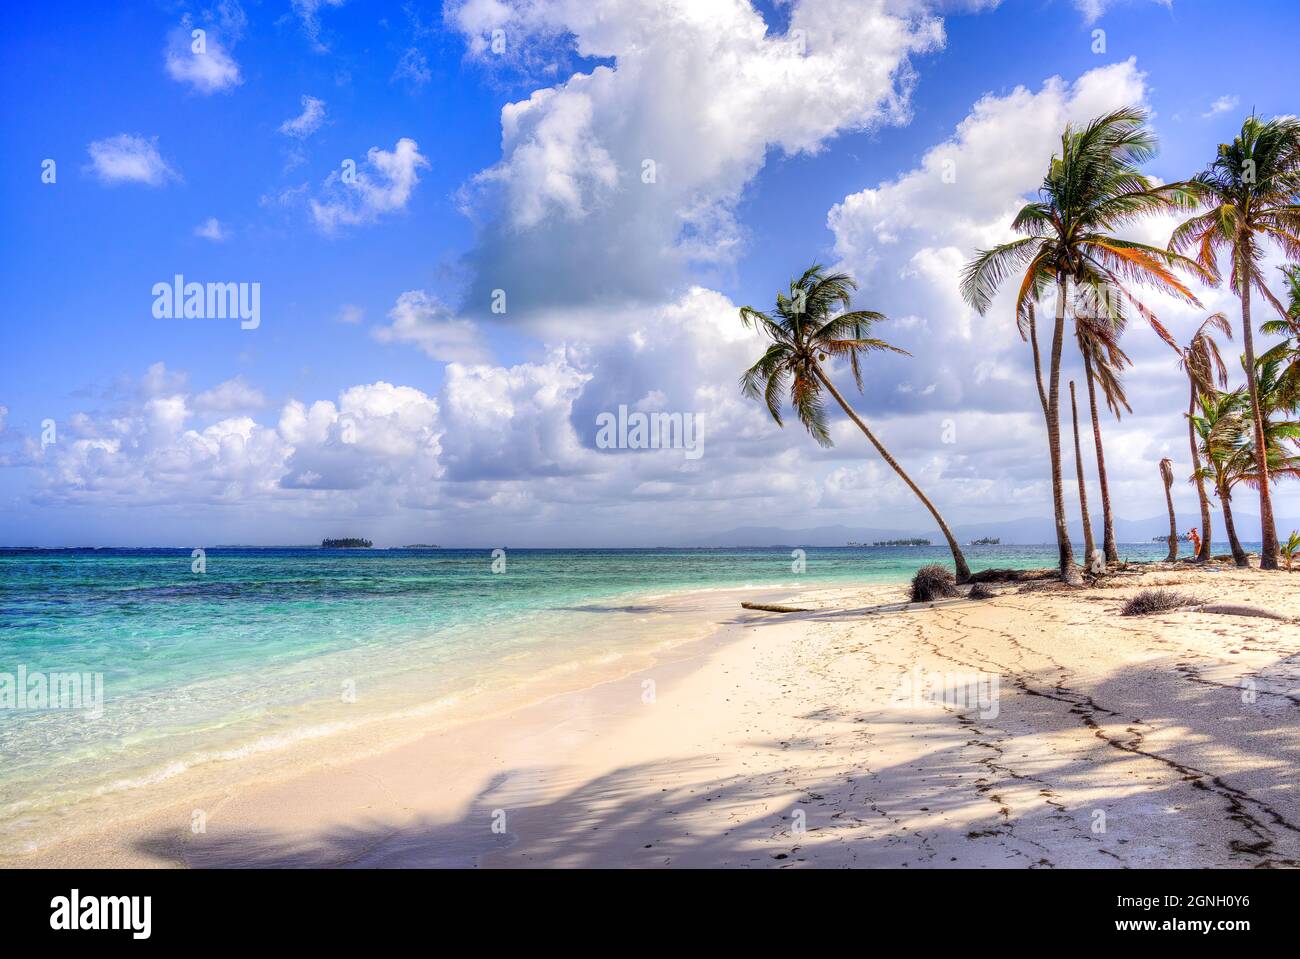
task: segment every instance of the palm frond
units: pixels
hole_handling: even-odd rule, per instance
[[[1042,242],[1038,237],[1028,237],[1002,244],[987,250],[977,252],[976,257],[964,266],[961,273],[960,291],[963,299],[982,315],[986,313],[999,286],[1017,267],[1024,265],[1034,259],[1034,247]]]

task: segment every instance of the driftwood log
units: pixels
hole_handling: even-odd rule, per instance
[[[1020,582],[1046,580],[1054,578],[1060,574],[1054,569],[1039,569],[1027,570],[1003,568],[992,568],[973,573],[967,583],[1011,582]]]
[[[1280,621],[1290,621],[1290,617],[1270,610],[1249,606],[1233,604],[1204,604],[1200,605],[1192,605],[1185,607],[1188,611],[1195,612],[1265,618]]]
[[[813,612],[814,610],[807,608],[795,607],[771,604],[765,604],[746,602],[742,602],[741,606],[746,609],[753,610],[783,613],[808,612]]]

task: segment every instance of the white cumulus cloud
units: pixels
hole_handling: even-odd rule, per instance
[[[187,84],[197,92],[207,95],[232,89],[243,82],[240,68],[223,41],[222,28],[209,26],[198,27],[187,17],[181,26],[172,31],[169,35],[164,57],[166,71],[173,80]]]
[[[462,197],[465,212],[484,222],[480,245],[469,258],[476,277],[466,304],[485,310],[492,288],[505,288],[522,312],[594,301],[668,300],[685,288],[685,267],[692,261],[730,261],[743,247],[744,235],[733,214],[745,188],[763,166],[769,148],[790,154],[818,152],[838,133],[903,121],[913,77],[908,57],[937,49],[944,43],[941,21],[922,13],[901,13],[887,0],[804,0],[791,4],[787,32],[773,35],[761,15],[747,3],[652,2],[648,0],[561,0],[545,4],[472,1],[451,7],[450,18],[467,37],[470,53],[491,69],[493,31],[504,30],[507,57],[548,45],[609,62],[541,89],[501,110],[503,159],[477,176]]]
[[[390,325],[376,328],[373,335],[381,342],[405,342],[413,344],[433,359],[446,362],[481,363],[491,358],[481,342],[481,335],[473,322],[459,317],[437,298],[422,290],[403,292],[389,313]]]
[[[90,170],[104,183],[137,182],[152,186],[160,186],[171,180],[179,178],[176,171],[163,159],[158,150],[156,137],[147,139],[143,136],[124,133],[91,142],[87,148],[91,159]]]
[[[418,170],[429,166],[428,161],[419,151],[417,142],[409,138],[400,138],[391,152],[373,146],[367,153],[364,166],[332,173],[326,181],[323,198],[312,198],[310,205],[315,222],[325,232],[332,232],[340,226],[349,226],[374,222],[382,215],[399,211],[405,208],[419,179]]]
[[[223,242],[229,238],[229,230],[215,217],[210,217],[194,229],[194,235],[215,242]]]
[[[309,95],[303,95],[301,99],[302,111],[298,116],[285,120],[278,129],[284,135],[296,138],[306,138],[318,130],[325,121],[326,105],[323,100]]]
[[[195,396],[193,402],[194,409],[201,412],[216,412],[225,413],[259,410],[267,406],[267,399],[261,390],[249,384],[239,377],[235,377]]]
[[[1240,102],[1239,97],[1232,95],[1224,95],[1215,99],[1211,104],[1207,111],[1202,114],[1202,118],[1208,119],[1219,114],[1227,112],[1236,108]]]

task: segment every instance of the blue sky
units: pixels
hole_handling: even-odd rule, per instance
[[[600,2],[399,4],[345,0],[224,3],[42,4],[6,13],[3,130],[14,168],[0,185],[0,263],[11,309],[0,339],[0,544],[299,542],[354,532],[385,542],[627,544],[670,542],[743,524],[925,526],[923,515],[845,427],[828,453],[792,428],[780,431],[735,394],[735,379],[756,350],[733,321],[738,304],[768,305],[776,288],[813,260],[842,265],[863,280],[862,300],[892,317],[885,334],[917,355],[879,361],[860,403],[957,522],[1049,514],[1042,430],[1026,375],[1028,355],[1004,321],[956,315],[942,269],[996,231],[1047,163],[1053,123],[1095,105],[1137,101],[1149,107],[1163,149],[1149,171],[1166,180],[1194,173],[1252,108],[1266,115],[1295,110],[1290,58],[1298,13],[1284,2],[1253,5],[1249,53],[1208,3],[802,1],[794,4]],[[1154,336],[1133,330],[1135,416],[1104,426],[1116,447],[1119,514],[1137,519],[1162,509],[1154,465],[1162,455],[1186,456],[1177,371]],[[621,404],[700,415],[708,454],[595,449],[595,414]],[[151,287],[179,272],[192,280],[261,284],[261,324],[154,318]],[[936,201],[917,172],[944,148],[957,150],[958,187]],[[1196,325],[1198,311],[1169,304],[1162,316],[1181,334]],[[1300,498],[1283,489],[1280,515],[1300,517]],[[361,171],[362,187],[338,179],[348,159]],[[1209,291],[1205,305],[1234,311],[1222,291]],[[947,420],[960,426],[956,445],[938,439]],[[488,307],[497,288],[510,302],[503,316]],[[55,183],[41,182],[44,160],[56,161]],[[203,53],[190,49],[192,29],[205,30]],[[55,422],[56,441],[41,444],[43,421]],[[644,160],[656,160],[657,181],[643,182]],[[790,60],[796,30],[807,48]]]

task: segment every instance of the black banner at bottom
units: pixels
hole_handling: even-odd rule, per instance
[[[449,871],[226,871],[36,870],[0,872],[0,908],[7,945],[43,942],[225,946],[277,942],[312,945],[374,944],[376,936],[427,935],[432,928],[474,930],[498,937],[543,935],[552,930],[573,941],[590,925],[593,937],[614,922],[626,929],[633,942],[667,928],[703,930],[708,939],[773,941],[789,923],[807,933],[922,936],[926,946],[971,945],[982,934],[1054,935],[1070,947],[1101,940],[1184,941],[1196,936],[1222,948],[1260,934],[1277,936],[1292,929],[1298,883],[1289,870],[1171,871],[814,871],[757,873],[597,871],[513,872]]]

